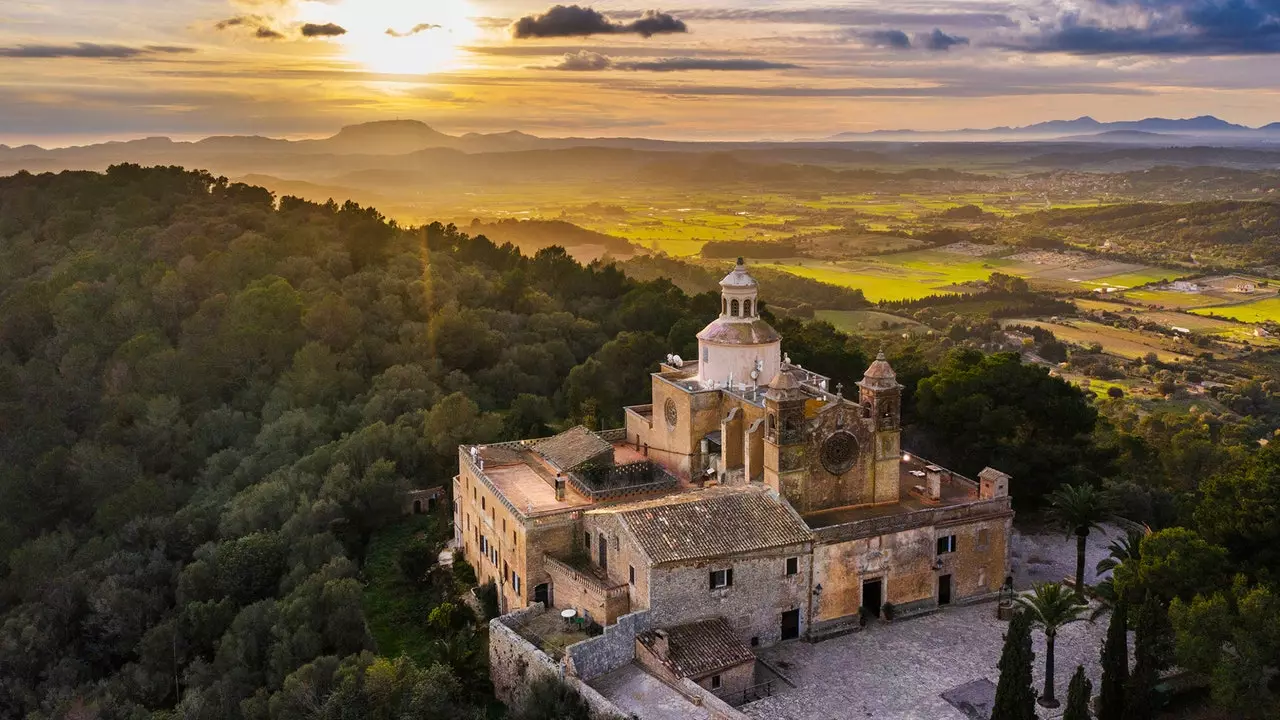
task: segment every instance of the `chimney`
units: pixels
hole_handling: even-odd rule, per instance
[[[564,501],[566,492],[565,481],[561,473],[557,473],[555,481],[555,496],[557,501]]]
[[[654,634],[653,649],[655,654],[661,659],[667,659],[670,650],[669,645],[669,637],[666,631],[662,630],[655,630]]]
[[[934,500],[940,500],[941,496],[941,485],[943,481],[945,471],[940,467],[936,465],[928,465],[926,470],[928,497]]]

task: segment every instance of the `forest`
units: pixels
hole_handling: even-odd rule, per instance
[[[421,561],[438,547],[388,547],[407,489],[449,484],[460,444],[539,436],[573,424],[615,428],[624,404],[644,401],[658,360],[670,352],[693,357],[694,336],[720,309],[715,292],[687,292],[663,277],[637,281],[607,262],[581,265],[556,246],[528,255],[444,224],[405,229],[357,203],[315,203],[184,169],[117,165],[102,173],[26,174],[0,179],[0,669],[0,717],[138,719],[448,718],[504,716],[488,693],[482,621],[456,603],[468,586],[466,568],[424,583]],[[1252,617],[1237,602],[1273,582],[1280,530],[1280,463],[1246,428],[1198,416],[1121,416],[1015,355],[951,349],[945,338],[920,336],[887,348],[905,390],[904,415],[914,442],[938,461],[970,474],[995,463],[1014,475],[1019,510],[1034,510],[1052,490],[1069,481],[1105,488],[1126,516],[1157,528],[1184,525],[1178,538],[1227,561],[1177,593],[1190,612],[1211,613],[1222,632],[1195,646],[1210,665],[1231,661],[1206,649]],[[851,387],[878,347],[822,323],[769,313],[794,361]],[[430,598],[428,618],[412,617],[423,646],[393,651],[380,633],[376,592],[389,564],[405,575],[398,591]],[[1250,656],[1257,667],[1275,667],[1277,642]],[[1219,576],[1239,571],[1238,589],[1218,600]],[[841,301],[857,307],[862,297],[845,291]]]

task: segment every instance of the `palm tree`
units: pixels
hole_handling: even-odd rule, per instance
[[[1141,557],[1141,540],[1151,533],[1150,527],[1143,525],[1128,528],[1125,536],[1112,541],[1109,545],[1109,556],[1098,562],[1096,569],[1097,574],[1114,570],[1124,563]]]
[[[1084,600],[1084,571],[1087,539],[1092,529],[1101,529],[1100,523],[1110,517],[1109,504],[1105,496],[1101,491],[1089,485],[1062,485],[1050,495],[1051,514],[1066,530],[1069,534],[1075,534],[1077,543],[1077,556],[1075,582],[1075,590],[1080,601]]]
[[[1047,582],[1036,585],[1033,594],[1017,596],[1016,600],[1030,616],[1033,626],[1038,627],[1046,634],[1046,670],[1044,690],[1038,702],[1044,707],[1055,708],[1061,705],[1054,695],[1054,657],[1056,636],[1059,629],[1069,624],[1084,620],[1083,613],[1087,606],[1078,602],[1076,596],[1067,590],[1060,584]]]
[[[1152,532],[1148,526],[1135,524],[1127,529],[1125,536],[1112,541],[1109,545],[1109,556],[1099,561],[1096,567],[1097,574],[1115,570],[1126,563],[1141,560],[1141,540]],[[1095,620],[1103,614],[1117,606],[1119,601],[1114,584],[1114,577],[1109,577],[1097,584],[1094,589],[1095,595],[1100,601],[1091,619]]]

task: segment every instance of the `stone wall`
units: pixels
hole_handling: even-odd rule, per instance
[[[559,677],[561,673],[558,664],[534,645],[516,632],[511,626],[523,622],[526,618],[540,614],[544,611],[540,602],[529,607],[490,621],[489,646],[490,674],[496,698],[508,705],[515,705],[522,701],[530,683],[541,677]]]
[[[854,625],[862,602],[863,581],[879,579],[882,583],[882,600],[893,604],[900,615],[931,611],[938,607],[939,577],[951,576],[951,602],[956,603],[985,598],[998,591],[1008,570],[1008,543],[1011,515],[967,519],[956,522],[905,529],[885,535],[818,544],[814,552],[813,583],[823,585],[823,592],[814,599],[815,632],[823,634],[838,632]],[[956,535],[955,552],[937,555],[937,539],[950,535]]]
[[[589,681],[631,662],[635,656],[635,636],[651,627],[650,612],[642,611],[620,617],[615,625],[607,627],[602,635],[577,643],[566,648],[565,662],[571,674],[585,681]]]
[[[748,716],[740,712],[708,690],[689,680],[685,679],[678,684],[677,689],[693,703],[700,706],[707,711],[711,720],[751,720]]]
[[[785,610],[800,609],[800,632],[803,637],[808,623],[808,598],[810,583],[810,547],[806,544],[770,551],[766,554],[740,556],[684,565],[655,567],[650,572],[650,607],[655,627],[672,626],[717,616],[726,618],[744,644],[750,645],[753,637],[764,647],[780,641],[781,634],[781,615]],[[734,573],[733,586],[712,590],[708,582],[711,570],[731,569]],[[798,574],[790,576],[784,574],[788,557],[798,557]]]
[[[544,612],[540,602],[527,608],[491,621],[489,642],[490,674],[496,697],[505,704],[513,706],[522,702],[531,684],[541,678],[561,678],[583,698],[591,709],[594,720],[613,720],[626,717],[626,713],[578,678],[565,675],[561,666],[509,626],[522,623],[527,617]]]

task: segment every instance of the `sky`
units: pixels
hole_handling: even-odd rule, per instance
[[[350,123],[398,118],[421,120],[448,133],[518,130],[545,136],[638,136],[680,139],[794,139],[880,129],[934,130],[1018,125],[1089,115],[1102,120],[1211,115],[1250,126],[1280,121],[1280,0],[686,0],[662,8],[633,0],[606,0],[564,5],[518,0],[0,0],[0,143],[54,146],[159,135],[183,139],[230,134],[320,138]]]

